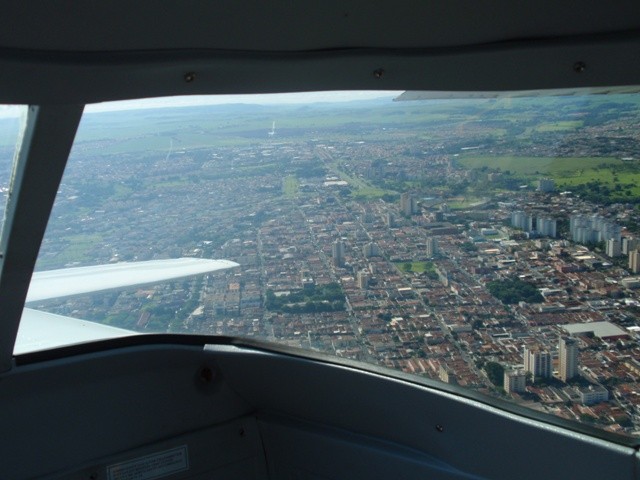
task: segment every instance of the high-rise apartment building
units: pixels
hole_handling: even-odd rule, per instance
[[[526,372],[530,372],[534,378],[539,377],[548,378],[552,376],[552,358],[550,352],[542,350],[538,347],[530,347],[524,346],[524,368]]]
[[[537,232],[541,235],[550,237],[555,238],[557,235],[557,221],[554,219],[542,217],[538,217],[536,220],[536,228]]]
[[[621,255],[621,242],[617,240],[612,238],[613,239],[608,239],[606,243],[606,255],[610,257],[616,257]]]
[[[561,337],[559,341],[559,375],[561,380],[565,382],[576,376],[578,373],[578,347],[575,339],[568,337]]]
[[[333,265],[336,267],[344,267],[344,244],[341,240],[337,240],[333,243],[332,250],[332,255]]]
[[[504,375],[504,380],[503,387],[505,391],[509,393],[518,392],[525,392],[526,388],[526,373],[523,371],[509,370],[505,370]]]
[[[636,249],[640,246],[640,242],[637,238],[632,238],[624,237],[622,240],[622,253],[627,256],[630,252]]]
[[[417,213],[417,202],[415,198],[411,194],[407,193],[402,193],[400,200],[400,209],[404,215],[410,216]]]
[[[380,249],[377,244],[373,242],[369,242],[363,246],[363,254],[366,258],[382,256],[381,255]]]
[[[367,289],[369,284],[370,278],[371,278],[368,271],[365,270],[363,271],[358,272],[357,277],[357,283],[359,288],[362,289]]]
[[[433,257],[437,252],[437,242],[435,238],[431,237],[428,237],[426,241],[426,255],[429,257]]]
[[[632,272],[633,273],[639,273],[640,271],[640,251],[636,249],[629,251],[629,260],[628,267]]]
[[[533,229],[533,216],[529,215],[522,211],[516,211],[511,213],[511,225],[516,228],[519,228],[526,232],[531,232]]]

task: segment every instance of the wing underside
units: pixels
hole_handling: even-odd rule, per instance
[[[122,263],[38,272],[34,272],[26,302],[39,301],[155,283],[236,267],[237,263],[226,260],[213,260],[189,258],[180,258],[142,262]],[[24,308],[14,349],[14,354],[18,354],[96,340],[134,335],[138,333],[80,319],[43,312],[29,308]]]

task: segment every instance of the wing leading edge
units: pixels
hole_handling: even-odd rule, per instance
[[[38,301],[161,282],[236,267],[240,264],[226,260],[213,260],[189,258],[173,259],[103,265],[38,272],[34,272],[26,302]],[[25,308],[20,322],[18,334],[14,347],[14,354],[18,354],[96,340],[134,335],[138,333],[88,321]]]
[[[191,258],[180,258],[176,259],[158,260],[140,262],[125,262],[113,264],[72,268],[48,271],[34,272],[27,296],[26,303],[30,302],[71,296],[125,287],[142,285],[164,281],[236,267],[237,263],[226,260],[214,260]]]

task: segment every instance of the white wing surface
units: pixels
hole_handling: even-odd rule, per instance
[[[179,258],[177,259],[157,260],[141,262],[125,262],[113,264],[72,268],[48,271],[34,272],[31,282],[26,301],[30,302],[71,296],[131,286],[143,285],[236,267],[237,263],[226,260],[212,260],[192,258]]]
[[[240,264],[226,260],[214,260],[187,258],[173,259],[82,267],[50,271],[34,272],[27,297],[27,302],[31,302],[154,283],[236,267]],[[14,347],[14,354],[18,354],[86,342],[133,335],[138,333],[88,321],[25,308],[20,322],[18,334]]]
[[[23,312],[16,341],[14,347],[14,355],[53,348],[61,346],[119,337],[138,335],[131,331],[99,324],[97,323],[25,308]]]

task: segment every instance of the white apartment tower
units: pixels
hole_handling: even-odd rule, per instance
[[[524,368],[526,372],[530,372],[534,378],[539,377],[548,378],[552,376],[552,358],[550,352],[542,350],[538,347],[530,347],[524,346]]]
[[[344,253],[345,251],[344,244],[341,240],[337,240],[333,243],[332,250],[332,255],[333,265],[336,267],[344,267]]]
[[[510,370],[505,370],[504,375],[504,380],[503,387],[505,391],[509,393],[518,392],[526,392],[526,373],[523,371]]]
[[[430,257],[434,256],[437,252],[437,242],[435,238],[431,237],[430,237],[426,239],[426,254],[429,258]]]
[[[565,382],[575,377],[578,373],[578,348],[576,340],[568,337],[561,337],[559,341],[559,375],[561,380]]]
[[[640,272],[640,251],[636,249],[629,251],[629,260],[628,267],[634,274]]]
[[[606,241],[606,255],[610,257],[617,257],[621,255],[622,254],[621,247],[621,242],[613,238]]]
[[[542,235],[554,238],[557,236],[557,222],[555,219],[540,217],[536,218],[536,229],[539,234]]]
[[[359,288],[364,290],[368,288],[369,282],[371,277],[370,276],[368,271],[365,270],[363,271],[358,272],[357,277],[357,283]]]

